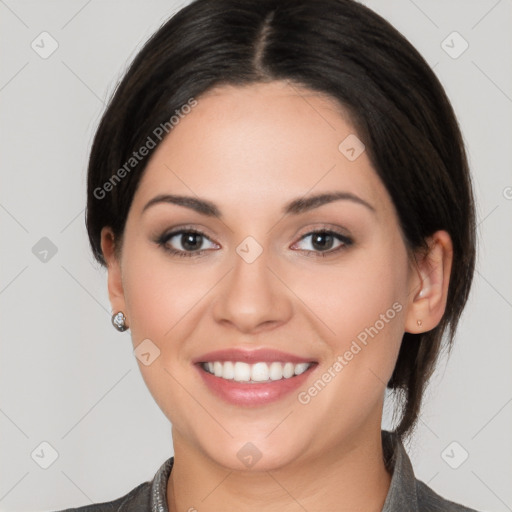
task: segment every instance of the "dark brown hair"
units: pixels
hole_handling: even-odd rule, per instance
[[[188,103],[213,87],[225,84],[238,85],[281,80],[311,89],[334,98],[349,112],[377,173],[389,192],[398,214],[404,238],[410,252],[425,248],[425,239],[438,230],[447,230],[453,241],[453,263],[445,313],[439,325],[431,331],[420,334],[405,333],[394,372],[388,384],[398,394],[400,419],[396,432],[400,435],[409,434],[417,419],[424,389],[434,369],[445,332],[449,349],[470,288],[475,265],[475,226],[472,188],[462,137],[452,108],[440,83],[425,61],[409,42],[385,20],[369,9],[352,0],[196,0],[178,12],[153,35],[138,54],[115,91],[102,118],[93,142],[89,161],[86,223],[91,246],[96,260],[105,265],[100,243],[101,228],[111,226],[120,248],[127,215],[136,189],[152,151],[140,156],[138,148],[156,145],[164,138],[155,136],[156,127],[169,127],[169,120]]]

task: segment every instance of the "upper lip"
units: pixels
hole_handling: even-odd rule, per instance
[[[277,362],[307,363],[316,362],[310,358],[305,358],[292,354],[272,349],[261,348],[252,350],[242,349],[226,349],[209,352],[198,357],[193,360],[194,364],[199,363],[221,361],[236,361],[245,362],[249,364],[259,362]]]

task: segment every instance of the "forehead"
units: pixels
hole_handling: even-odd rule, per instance
[[[283,82],[253,84],[241,87],[225,85],[212,89],[196,99],[197,105],[179,120],[170,133],[159,145],[148,164],[136,194],[141,201],[156,193],[185,193],[227,202],[256,206],[273,202],[280,205],[288,198],[332,190],[342,190],[362,196],[377,207],[388,207],[389,199],[364,150],[356,159],[346,157],[355,153],[346,153],[347,143],[359,151],[357,134],[346,112],[334,99],[310,90]]]

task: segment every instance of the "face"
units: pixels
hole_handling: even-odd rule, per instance
[[[133,199],[126,224],[121,258],[109,270],[109,290],[114,307],[125,312],[135,348],[144,346],[148,365],[138,361],[144,380],[157,403],[172,423],[174,443],[230,468],[244,468],[252,457],[260,457],[258,468],[267,470],[341,451],[348,441],[380,427],[384,389],[393,371],[406,322],[415,282],[393,204],[364,151],[360,154],[354,128],[335,101],[279,81],[243,87],[221,86],[196,99],[198,104],[174,128],[153,154]]]

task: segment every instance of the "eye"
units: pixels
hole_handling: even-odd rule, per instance
[[[206,250],[219,248],[219,246],[211,241],[205,234],[199,231],[190,229],[183,229],[163,234],[156,242],[167,251],[174,255],[188,257],[202,255]],[[205,247],[204,243],[209,243],[211,247]]]
[[[310,253],[318,253],[315,255],[323,257],[339,251],[353,244],[353,242],[350,238],[346,236],[331,230],[316,230],[305,235],[291,248],[295,248],[302,242],[306,242],[298,249]]]

